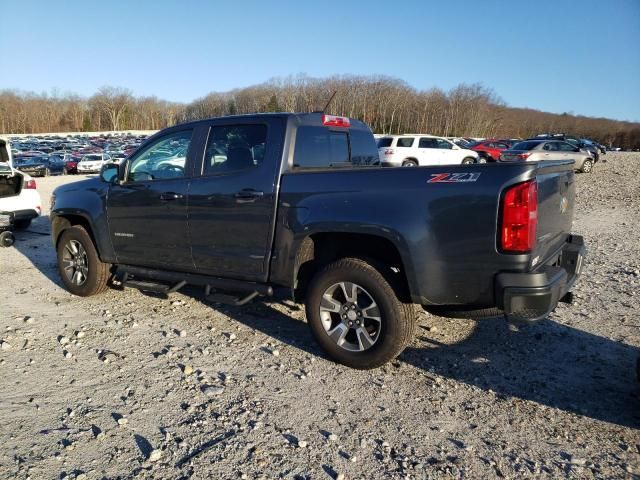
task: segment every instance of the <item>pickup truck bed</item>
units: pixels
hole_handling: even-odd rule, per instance
[[[357,368],[373,368],[395,357],[411,339],[415,327],[414,304],[441,314],[461,311],[473,316],[503,313],[509,318],[533,320],[545,317],[568,292],[579,275],[584,249],[581,237],[571,234],[575,187],[572,161],[495,164],[449,165],[413,168],[380,168],[374,139],[367,126],[356,120],[320,114],[270,114],[213,119],[172,127],[153,136],[126,162],[104,169],[100,178],[57,188],[52,209],[52,231],[64,283],[74,293],[88,296],[104,289],[111,277],[116,284],[170,294],[187,283],[203,286],[209,299],[239,305],[259,296],[283,291],[306,304],[307,318],[316,339],[335,360]],[[73,251],[80,244],[83,254]]]

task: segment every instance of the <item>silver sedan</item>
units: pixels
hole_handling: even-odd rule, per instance
[[[581,150],[573,145],[567,142],[555,140],[527,140],[515,144],[510,149],[502,151],[499,162],[527,161],[560,160],[570,159],[575,161],[575,169],[582,172],[589,173],[593,170],[594,161],[589,153]]]

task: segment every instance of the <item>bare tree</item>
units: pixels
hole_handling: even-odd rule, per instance
[[[346,115],[363,120],[377,133],[396,133],[419,132],[441,135],[524,138],[541,132],[558,131],[589,137],[606,144],[629,148],[640,148],[640,123],[636,123],[581,116],[568,113],[558,115],[530,109],[508,107],[492,90],[477,84],[462,84],[446,92],[436,88],[420,92],[400,79],[383,76],[364,76],[338,75],[326,78],[315,78],[302,74],[283,78],[275,78],[250,87],[223,92],[213,92],[188,104],[171,103],[154,97],[134,98],[129,90],[117,87],[103,87],[89,99],[53,91],[49,95],[6,90],[0,92],[0,133],[25,133],[113,129],[160,129],[183,121],[219,116],[270,111],[274,110],[308,112],[324,108],[329,98],[336,93],[327,113]]]
[[[119,130],[124,116],[128,109],[130,109],[133,103],[133,97],[131,91],[126,88],[106,86],[100,88],[97,93],[93,96],[91,100],[94,104],[108,119],[111,130]]]

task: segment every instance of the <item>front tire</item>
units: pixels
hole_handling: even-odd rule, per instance
[[[581,171],[584,173],[591,173],[593,169],[593,163],[590,159],[586,159],[588,160],[585,160],[582,166]]]
[[[414,304],[402,302],[389,282],[376,268],[362,260],[353,258],[344,258],[326,266],[314,276],[309,285],[306,298],[306,316],[314,338],[333,360],[355,369],[371,369],[376,368],[390,361],[400,354],[414,337],[416,321]]]
[[[463,159],[462,162],[463,165],[467,164],[471,164],[475,163],[475,159],[471,157],[467,157]]]
[[[64,284],[68,291],[75,295],[86,297],[101,293],[106,289],[110,273],[109,265],[101,261],[91,238],[87,231],[81,226],[77,225],[64,230],[57,243],[57,257],[59,273]]]

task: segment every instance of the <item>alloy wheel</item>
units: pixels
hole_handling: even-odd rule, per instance
[[[367,350],[375,345],[380,337],[382,322],[380,309],[371,295],[364,287],[352,282],[339,282],[326,289],[322,297],[319,309],[321,323],[326,333],[335,344],[346,350],[356,352]]]
[[[86,250],[80,242],[76,240],[70,240],[65,246],[62,259],[63,261],[65,275],[70,282],[77,286],[81,286],[87,281],[88,275],[88,259]]]

